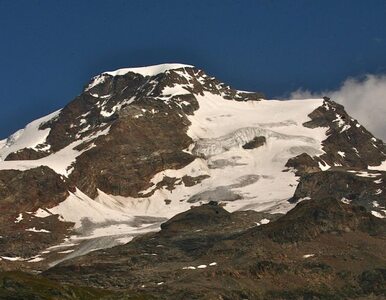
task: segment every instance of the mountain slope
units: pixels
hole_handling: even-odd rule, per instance
[[[287,214],[265,225],[255,226],[254,222],[262,218],[256,211],[230,213],[218,205],[212,203],[197,207],[176,216],[164,223],[160,232],[138,237],[128,244],[98,251],[60,264],[43,273],[44,277],[73,285],[85,285],[121,293],[127,296],[133,294],[156,299],[382,299],[385,292],[386,272],[386,262],[382,252],[385,244],[386,220],[377,218],[368,213],[364,209],[334,200],[306,200],[299,204]]]
[[[23,130],[0,142],[0,164],[1,192],[0,204],[5,213],[1,220],[1,256],[6,257],[0,263],[11,268],[16,264],[29,268],[42,268],[91,251],[124,243],[141,233],[157,230],[162,222],[194,206],[211,201],[221,202],[231,212],[251,209],[266,213],[285,213],[305,198],[321,199],[326,196],[315,187],[322,184],[329,197],[361,204],[378,217],[385,217],[384,166],[386,147],[346,113],[342,107],[329,99],[291,100],[287,101],[265,100],[263,94],[237,91],[190,65],[168,64],[143,68],[125,69],[103,73],[93,78],[81,94],[61,110],[31,123]],[[27,197],[27,191],[13,194],[14,187],[27,187],[26,181],[34,183],[35,193]],[[334,173],[341,183],[339,190],[324,177]],[[23,246],[28,236],[37,246],[32,250]],[[363,175],[374,184],[360,184]],[[55,237],[55,241],[43,238],[48,232]],[[18,240],[10,235],[11,231],[22,236]],[[38,180],[42,170],[48,179]]]

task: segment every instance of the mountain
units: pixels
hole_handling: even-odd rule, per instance
[[[72,282],[66,274],[79,268],[79,262],[102,262],[104,252],[111,261],[111,270],[128,273],[144,267],[141,262],[120,271],[113,262],[127,258],[126,248],[142,249],[151,235],[161,245],[167,243],[171,250],[170,260],[190,260],[204,257],[203,251],[229,251],[228,246],[248,241],[243,251],[250,252],[257,242],[266,243],[282,255],[286,255],[282,243],[305,243],[313,238],[312,251],[329,237],[336,242],[336,232],[342,232],[342,241],[356,240],[355,245],[371,241],[377,251],[384,246],[383,231],[386,214],[386,145],[346,113],[342,106],[328,98],[301,100],[267,100],[263,94],[236,90],[193,66],[178,64],[166,64],[148,67],[123,69],[103,73],[93,78],[80,94],[61,110],[32,122],[0,143],[0,266],[2,270],[46,271],[52,279],[88,286],[87,280],[74,274]],[[91,263],[89,276],[103,276],[103,272]],[[235,273],[238,260],[236,252],[228,266]],[[94,287],[113,288],[112,284],[98,283]],[[386,261],[377,258],[371,263],[374,267]],[[363,264],[354,270],[366,272]],[[225,247],[217,250],[214,240]],[[250,266],[242,263],[241,271]],[[255,297],[255,290],[246,288]],[[331,253],[342,250],[337,246]],[[267,254],[266,259],[272,262],[272,257]],[[116,281],[115,275],[111,275],[112,282]],[[334,269],[341,263],[334,262]],[[349,255],[357,255],[346,249]]]

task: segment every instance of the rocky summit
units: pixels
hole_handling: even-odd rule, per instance
[[[236,90],[194,66],[179,64],[165,64],[147,67],[122,69],[103,73],[91,79],[78,96],[62,109],[32,122],[0,143],[0,299],[356,299],[384,299],[386,282],[386,169],[386,145],[347,113],[341,105],[328,98],[284,101],[268,99],[262,93]]]

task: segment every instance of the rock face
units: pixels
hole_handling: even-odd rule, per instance
[[[208,204],[190,209],[189,211],[177,215],[166,222],[161,224],[161,228],[164,232],[168,232],[171,234],[177,234],[183,232],[197,230],[204,228],[209,228],[220,223],[229,222],[230,216],[231,214],[224,209],[215,202],[209,202]]]
[[[257,148],[263,146],[266,142],[266,138],[263,136],[259,136],[261,137],[255,137],[252,141],[248,142],[242,146],[244,150],[245,149],[252,149]]]
[[[347,114],[342,106],[325,97],[323,105],[314,110],[309,116],[312,119],[302,125],[311,128],[316,128],[318,127],[327,128],[327,137],[322,144],[324,153],[311,161],[302,154],[288,162],[288,166],[292,167],[299,164],[301,169],[307,163],[311,169],[316,167],[315,163],[319,164],[320,169],[330,168],[336,166],[341,166],[350,168],[365,169],[369,166],[380,165],[386,158],[386,146],[382,141],[376,138],[361,125]],[[295,160],[301,160],[298,164]]]
[[[44,166],[24,171],[12,170],[4,170],[0,172],[0,207],[3,212],[10,213],[17,213],[20,211],[34,211],[44,205],[48,207],[52,207],[65,200],[68,194],[69,185],[63,180],[61,176],[48,167]]]
[[[349,205],[337,200],[333,200],[329,197],[322,200],[304,201],[298,204],[296,208],[292,210],[275,222],[263,227],[252,230],[260,233],[261,230],[276,242],[283,243],[305,241],[311,241],[324,233],[340,233],[356,231],[360,231],[372,235],[386,236],[385,221],[378,218],[373,217],[361,206]]]
[[[348,171],[339,168],[329,171],[312,173],[302,176],[295,192],[294,196],[290,201],[296,202],[300,199],[308,198],[315,199],[333,198],[347,203],[351,203],[365,207],[369,211],[378,211],[379,207],[386,207],[385,187],[382,183],[386,180],[386,173],[374,171],[365,172],[355,171]]]
[[[17,160],[36,160],[44,157],[50,154],[49,153],[49,152],[42,151],[38,151],[30,148],[24,148],[14,152],[13,152],[7,155],[5,159],[6,160],[10,161]]]
[[[4,170],[0,172],[0,208],[2,212],[0,219],[0,254],[6,257],[20,257],[31,258],[43,250],[49,245],[60,243],[68,233],[68,229],[72,227],[73,223],[63,222],[58,215],[53,215],[42,218],[38,218],[32,213],[41,207],[54,207],[66,199],[69,194],[69,185],[65,183],[61,177],[48,167],[44,166],[24,171],[10,170]]]
[[[380,219],[386,217],[386,146],[345,112],[343,107],[328,98],[290,101],[264,100],[264,94],[238,91],[190,65],[168,64],[143,68],[124,69],[103,73],[93,78],[80,94],[61,110],[32,122],[0,143],[0,258],[2,269],[44,270],[64,260],[74,259],[96,249],[113,247],[135,238],[138,250],[145,246],[137,243],[149,243],[156,248],[164,243],[173,244],[169,260],[182,258],[189,262],[185,254],[194,249],[194,259],[202,258],[203,252],[223,242],[237,262],[235,235],[245,232],[247,240],[257,237],[260,242],[274,243],[278,254],[286,255],[281,248],[284,243],[308,243],[313,238],[338,232],[359,240],[366,234],[377,249],[382,242],[370,235],[380,235],[374,228],[377,219],[368,217],[367,211]],[[291,213],[268,226],[246,230],[274,220],[296,206],[297,215],[301,210],[308,222],[300,225]],[[158,230],[164,221],[157,245],[138,235]],[[365,208],[345,208],[347,203]],[[312,199],[313,206],[300,201]],[[372,273],[362,275],[364,283]],[[234,263],[230,272],[239,272]],[[145,266],[153,269],[152,260]],[[144,277],[135,271],[132,276]],[[189,235],[180,241],[179,235]],[[251,252],[250,247],[241,251]],[[326,205],[326,211],[319,205]],[[263,265],[255,268],[269,268]]]

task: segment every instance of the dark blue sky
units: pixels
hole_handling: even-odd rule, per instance
[[[178,62],[196,65],[217,78],[239,89],[264,91],[269,97],[281,97],[300,87],[316,91],[337,88],[343,80],[350,76],[358,76],[368,73],[379,74],[386,73],[386,1],[337,1],[267,1],[246,1],[208,0],[198,1],[170,0],[74,1],[0,0],[0,138],[5,137],[28,122],[63,106],[76,96],[91,77],[103,71],[132,66],[138,66],[170,62]]]

